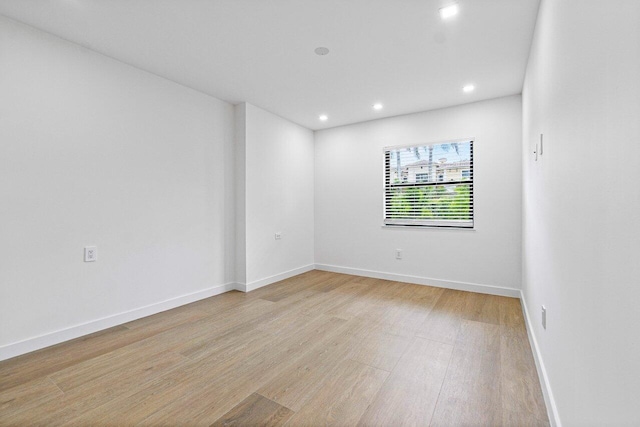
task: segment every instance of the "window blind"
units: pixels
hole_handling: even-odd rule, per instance
[[[474,224],[473,172],[473,139],[442,143],[384,148],[384,224],[391,226],[415,226],[473,228]]]

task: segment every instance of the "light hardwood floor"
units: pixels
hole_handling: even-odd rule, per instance
[[[548,426],[546,411],[518,299],[508,298],[317,271],[312,271],[249,293],[230,292],[0,363],[0,425],[94,426],[103,425],[267,425],[460,426],[465,425]]]

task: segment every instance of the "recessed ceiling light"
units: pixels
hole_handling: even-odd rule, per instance
[[[463,87],[463,91],[466,93],[469,93],[475,90],[475,86],[471,84],[470,84]]]
[[[329,49],[325,47],[318,47],[313,51],[318,55],[323,56],[328,54],[329,53]]]
[[[319,118],[319,120],[324,121],[328,120],[328,116],[323,114],[324,115],[320,115]]]
[[[376,103],[373,105],[373,109],[376,110],[381,110],[383,107],[384,106],[380,103]]]
[[[440,15],[442,19],[447,19],[458,14],[459,10],[459,8],[458,4],[452,4],[452,5],[439,9]]]

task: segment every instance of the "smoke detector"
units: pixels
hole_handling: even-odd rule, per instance
[[[323,56],[328,54],[329,53],[329,49],[325,47],[318,47],[313,51],[318,55]]]

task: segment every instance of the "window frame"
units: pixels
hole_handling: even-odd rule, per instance
[[[475,138],[461,138],[435,142],[410,144],[406,145],[385,146],[382,150],[383,156],[383,183],[382,190],[383,212],[383,228],[400,229],[408,228],[435,229],[475,230],[476,225],[475,210],[475,194],[474,190],[475,182],[475,175],[474,152]],[[431,183],[418,182],[414,183],[409,183],[389,184],[390,188],[437,186],[463,184],[470,184],[470,214],[471,220],[443,220],[387,219],[387,153],[394,150],[419,147],[424,147],[434,145],[450,144],[452,143],[470,143],[470,165],[469,170],[471,177],[470,181],[464,180],[445,182],[435,181]],[[391,174],[391,167],[389,171]]]

